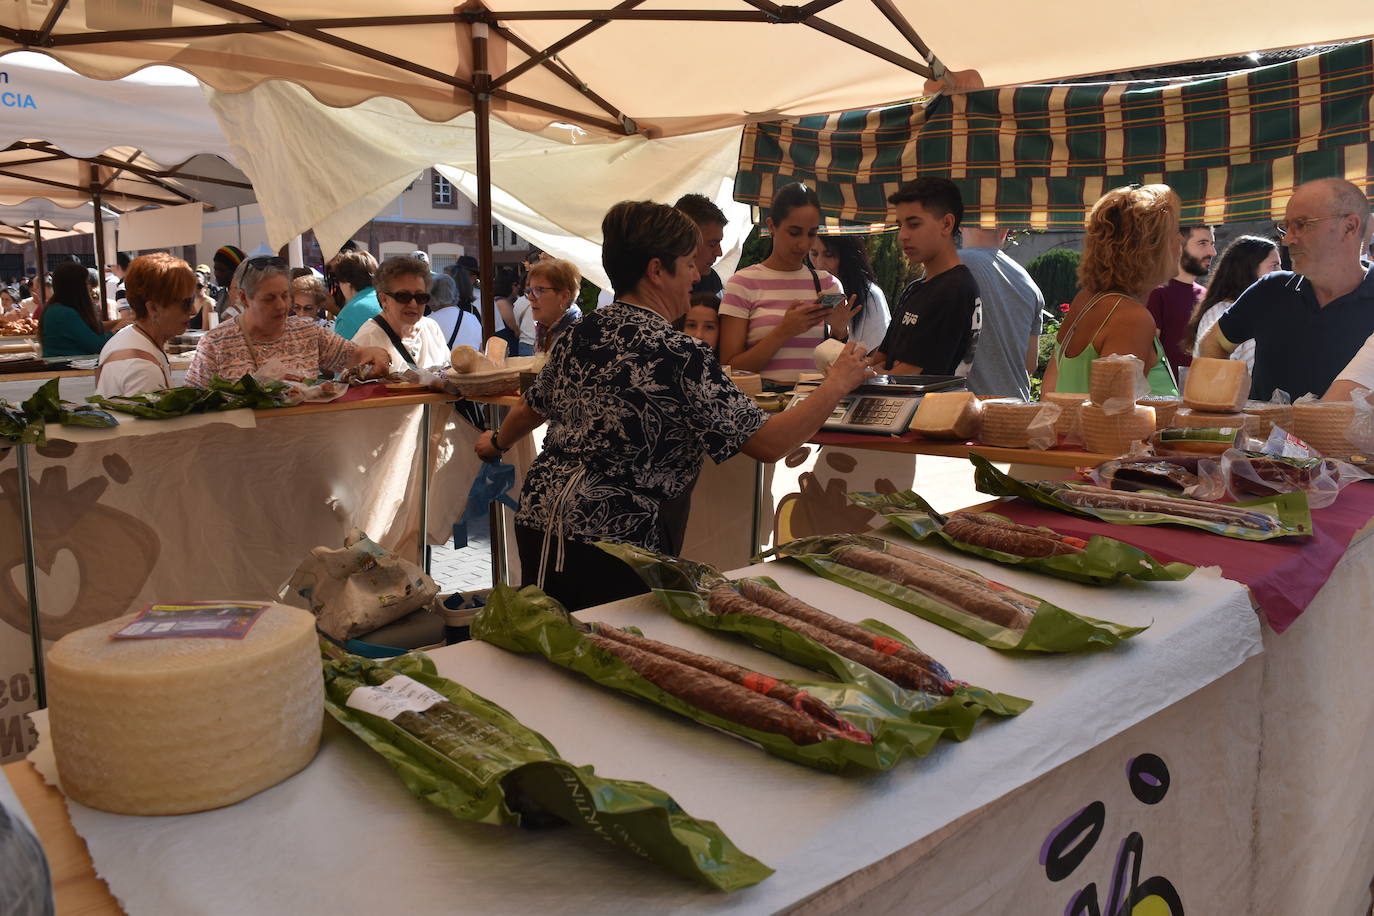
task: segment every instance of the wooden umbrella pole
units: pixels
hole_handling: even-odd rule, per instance
[[[103,220],[101,196],[97,185],[93,184],[92,199],[94,214],[96,267],[99,278],[98,284],[100,303],[100,312],[103,319],[110,318],[107,286],[105,278],[106,259],[105,242],[103,232]]]
[[[482,317],[484,341],[495,333],[495,301],[491,203],[491,178],[490,87],[491,79],[487,59],[488,25],[482,22],[474,22],[472,26],[474,71],[474,111],[476,123],[476,172],[478,192],[478,232],[479,266],[481,281]]]
[[[42,242],[40,221],[36,218],[33,223],[34,229],[35,251],[37,263],[37,271],[33,293],[36,302],[45,307],[46,301],[44,281],[46,270]]]

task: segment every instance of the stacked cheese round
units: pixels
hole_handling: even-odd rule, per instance
[[[242,639],[203,637],[111,640],[111,635],[135,619],[130,615],[72,632],[57,642],[46,657],[51,735],[63,791],[80,804],[120,814],[165,815],[189,813],[230,805],[276,784],[302,769],[316,753],[322,728],[323,684],[314,615],[300,609],[272,604]]]
[[[1109,413],[1101,407],[1087,403],[1082,407],[1081,418],[1084,446],[1090,452],[1116,456],[1127,452],[1133,443],[1139,441],[1148,442],[1155,430],[1155,412],[1153,408],[1139,405],[1116,413]]]
[[[1179,428],[1220,428],[1243,429],[1246,436],[1256,436],[1260,427],[1259,417],[1241,413],[1211,413],[1184,407],[1176,411],[1171,426]]]
[[[1293,413],[1291,404],[1278,403],[1248,400],[1243,408],[1243,413],[1259,418],[1259,428],[1255,438],[1267,439],[1275,425],[1287,431],[1291,431]]]
[[[979,441],[986,445],[1011,448],[1031,448],[1030,426],[1045,405],[1039,402],[1028,402],[1015,399],[1003,398],[983,401]]]
[[[1055,424],[1055,432],[1060,438],[1081,439],[1080,424],[1080,410],[1089,397],[1087,393],[1056,392],[1041,393],[1041,402],[1056,404],[1062,410]]]
[[[1350,402],[1301,401],[1292,404],[1292,433],[1327,457],[1346,459],[1359,450],[1346,439],[1346,432],[1354,417],[1354,405]]]
[[[1139,388],[1145,387],[1144,363],[1139,358],[1125,355],[1114,355],[1093,360],[1090,367],[1090,398],[1093,404],[1100,406],[1111,400],[1125,400],[1133,402],[1137,397]]]
[[[1182,406],[1181,398],[1175,395],[1148,395],[1137,400],[1137,405],[1149,407],[1154,410],[1156,427],[1158,429],[1169,428],[1176,413]]]

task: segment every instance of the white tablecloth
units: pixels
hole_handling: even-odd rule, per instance
[[[974,881],[996,890],[1003,869],[1015,867],[1029,900],[1063,901],[1066,885],[1049,882],[1032,867],[1046,834],[1090,799],[1094,777],[1118,796],[1108,808],[1108,831],[1084,866],[1105,890],[1125,817],[1140,804],[1124,802],[1126,756],[1108,742],[1173,707],[1172,729],[1194,722],[1208,730],[1186,748],[1163,751],[1180,773],[1174,820],[1215,793],[1199,775],[1219,747],[1242,749],[1230,764],[1254,774],[1255,735],[1242,717],[1233,731],[1223,702],[1202,714],[1188,713],[1189,698],[1218,680],[1247,679],[1252,697],[1259,670],[1244,662],[1262,650],[1258,623],[1240,587],[1203,572],[1184,582],[1104,590],[996,568],[997,578],[1097,616],[1155,626],[1116,650],[1071,655],[1011,657],[986,648],[790,564],[770,564],[767,571],[794,593],[853,620],[874,616],[903,630],[965,680],[1036,701],[1019,719],[983,724],[967,743],[942,745],[934,754],[880,775],[831,776],[768,756],[752,746],[596,686],[535,657],[514,656],[482,643],[466,643],[433,654],[441,672],[500,703],[550,739],[567,759],[611,776],[646,780],[668,791],[692,814],[717,821],[740,847],[778,870],[760,886],[728,896],[705,891],[572,830],[536,833],[461,824],[410,796],[382,760],[333,727],[317,760],[293,779],[229,809],[176,818],[132,819],[69,804],[76,830],[87,840],[98,871],[131,913],[649,913],[692,912],[771,913],[791,909],[826,888],[840,897],[812,901],[817,909],[849,910],[843,902],[883,884],[878,874],[859,885],[836,883],[872,867],[902,873],[902,854],[962,818],[989,819],[992,837],[959,861],[960,887]],[[583,613],[584,617],[641,626],[647,634],[780,675],[792,667],[746,646],[671,620],[646,596]],[[1199,869],[1170,875],[1194,912],[1211,912],[1214,875]],[[967,912],[949,895],[904,912]],[[1003,822],[1002,798],[1041,815]],[[1033,793],[1036,779],[1057,787],[1042,800]],[[1229,802],[1244,805],[1254,794],[1241,786]],[[1164,750],[1156,743],[1131,754]]]

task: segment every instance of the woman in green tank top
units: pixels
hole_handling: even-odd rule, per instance
[[[1081,290],[1074,299],[1058,333],[1055,351],[1044,377],[1043,391],[1088,392],[1091,361],[1104,355],[1127,354],[1142,359],[1151,394],[1174,395],[1179,392],[1167,364],[1153,318],[1142,304],[1150,291],[1176,273],[1183,242],[1178,230],[1181,205],[1178,196],[1165,185],[1112,189],[1095,204],[1089,216],[1079,274]]]

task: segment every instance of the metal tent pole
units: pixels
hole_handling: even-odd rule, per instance
[[[110,318],[107,286],[105,278],[106,257],[101,196],[100,191],[92,190],[92,199],[94,214],[96,267],[100,279],[98,285],[99,289],[100,311],[102,319]]]
[[[19,493],[21,517],[21,528],[24,546],[26,588],[29,607],[29,620],[34,668],[35,696],[38,708],[46,708],[46,689],[44,669],[43,643],[36,578],[36,554],[34,534],[27,444],[20,443],[15,446],[19,477]]]
[[[46,306],[46,299],[44,285],[44,279],[46,272],[46,268],[42,244],[40,220],[35,219],[33,223],[35,243],[35,252],[37,263],[36,290],[33,294],[36,302]]]

